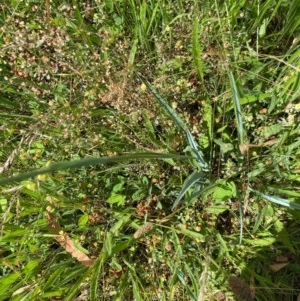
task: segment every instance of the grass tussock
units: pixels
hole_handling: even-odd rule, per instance
[[[0,300],[158,300],[184,300],[207,301],[298,300],[300,295],[299,260],[300,191],[299,187],[300,45],[300,1],[242,1],[131,1],[15,1],[0,3],[0,255]]]

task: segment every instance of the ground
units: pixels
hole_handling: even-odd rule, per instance
[[[104,1],[8,0],[0,5],[0,143],[0,236],[0,300],[224,300],[298,300],[300,287],[299,270],[299,167],[299,114],[300,110],[299,93],[299,31],[300,1],[253,0],[225,1]]]

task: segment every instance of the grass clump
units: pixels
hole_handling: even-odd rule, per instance
[[[289,4],[285,1],[176,1],[95,1],[47,2],[42,5],[33,1],[8,1],[0,5],[0,87],[0,142],[0,171],[1,259],[0,300],[277,300],[296,300],[299,296],[298,258],[299,198],[299,6],[296,0]]]

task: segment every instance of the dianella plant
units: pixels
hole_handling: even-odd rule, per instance
[[[110,301],[137,300],[170,301],[299,300],[299,265],[300,191],[299,187],[300,153],[300,38],[300,0],[215,0],[209,1],[187,0],[122,0],[58,1],[6,0],[0,6],[0,300],[73,300]]]

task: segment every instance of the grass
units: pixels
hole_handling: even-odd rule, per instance
[[[300,294],[299,277],[299,149],[299,82],[299,1],[201,1],[59,1],[16,1],[0,4],[0,143],[0,252],[1,256],[0,300],[223,300],[297,300]]]

